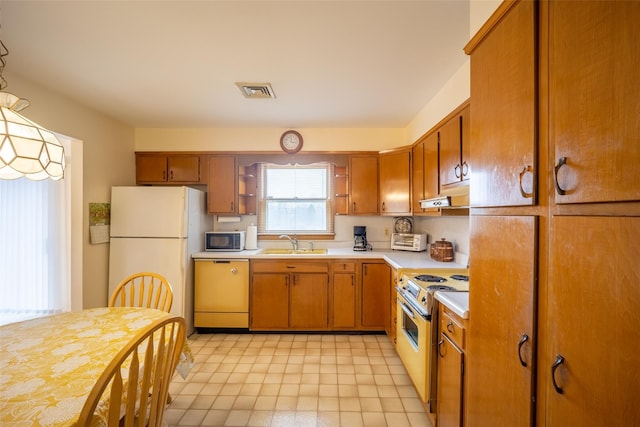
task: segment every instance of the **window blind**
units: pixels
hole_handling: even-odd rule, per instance
[[[258,193],[257,197],[258,209],[258,232],[262,234],[334,234],[334,201],[333,178],[333,165],[326,163],[317,163],[308,165],[288,165],[260,164],[258,168]]]

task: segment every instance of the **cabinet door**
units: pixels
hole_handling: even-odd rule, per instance
[[[470,160],[474,170],[470,196],[471,205],[475,207],[533,205],[535,201],[534,192],[536,156],[536,28],[535,9],[537,2],[521,1],[515,3],[502,19],[471,52],[471,89]],[[583,48],[572,44],[571,49],[579,50]]]
[[[446,334],[441,333],[438,349],[437,396],[437,423],[438,427],[458,427],[462,426],[462,407],[463,385],[463,354],[461,350],[453,344]]]
[[[380,156],[380,214],[411,214],[410,193],[410,184],[411,152],[408,150],[397,152],[385,153]]]
[[[374,215],[378,213],[378,156],[353,156],[350,158],[349,195],[350,203],[349,210],[349,214]]]
[[[391,289],[390,267],[384,263],[362,263],[361,313],[361,327],[366,328],[384,330],[389,329],[390,317],[389,313]]]
[[[461,127],[461,116],[457,115],[449,120],[439,129],[439,135],[440,171],[440,185],[443,186],[460,182],[462,179],[462,150]]]
[[[305,329],[318,330],[328,329],[328,274],[324,273],[291,273],[290,296],[290,328],[296,330],[303,330]]]
[[[287,329],[289,325],[289,273],[253,273],[252,278],[250,309],[251,329],[258,330],[281,329]]]
[[[138,155],[136,157],[136,183],[167,182],[167,156]]]
[[[638,345],[640,341],[640,270],[638,266],[638,251],[640,239],[640,217],[592,217],[563,216],[551,218],[550,265],[547,325],[550,339],[548,354],[543,354],[539,362],[547,401],[546,426],[590,425],[633,426],[640,425],[640,408],[637,397],[640,378],[640,355]],[[558,366],[552,378],[552,367],[557,355],[564,357],[564,362]],[[562,395],[553,387],[553,379],[562,390]]]
[[[208,168],[209,174],[207,186],[208,194],[207,200],[208,206],[208,212],[214,214],[230,214],[237,213],[236,197],[237,191],[237,181],[235,156],[211,156],[208,160]]]
[[[533,369],[535,311],[536,279],[537,218],[532,216],[470,216],[470,252],[474,254],[469,273],[473,283],[473,289],[469,294],[469,312],[467,356],[467,404],[466,418],[467,426],[523,426],[530,425],[533,413]],[[526,333],[528,340],[519,348],[519,342]],[[525,362],[526,366],[521,365],[520,358]]]
[[[555,192],[555,203],[572,203],[640,200],[640,171],[637,166],[640,162],[640,80],[638,74],[640,67],[640,50],[637,45],[640,38],[640,1],[590,1],[580,3],[580,8],[569,2],[550,2],[550,56],[549,61],[550,135],[552,146],[555,145],[555,159],[550,159],[558,164],[557,179],[558,188],[565,193]]]
[[[354,329],[356,326],[355,304],[356,298],[355,273],[333,273],[333,308],[332,310],[333,316],[332,327],[339,329]]]
[[[170,156],[168,159],[168,181],[176,183],[195,183],[200,182],[200,156]]]
[[[425,157],[424,152],[425,142],[423,141],[414,146],[412,149],[412,206],[412,210],[415,216],[424,212],[420,205],[420,200],[425,199],[425,180],[424,173],[425,175],[424,163]]]

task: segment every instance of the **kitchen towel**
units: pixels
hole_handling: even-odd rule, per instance
[[[253,225],[248,226],[247,229],[245,244],[245,249],[249,250],[253,250],[257,249],[257,226]]]

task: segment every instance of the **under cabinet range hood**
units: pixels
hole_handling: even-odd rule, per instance
[[[434,208],[451,209],[469,208],[469,185],[464,185],[453,188],[442,190],[438,196],[433,198],[420,200],[420,205],[422,209]]]

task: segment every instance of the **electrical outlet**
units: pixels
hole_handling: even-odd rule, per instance
[[[390,229],[387,227],[385,227],[384,230],[384,236],[387,237],[390,235]]]

